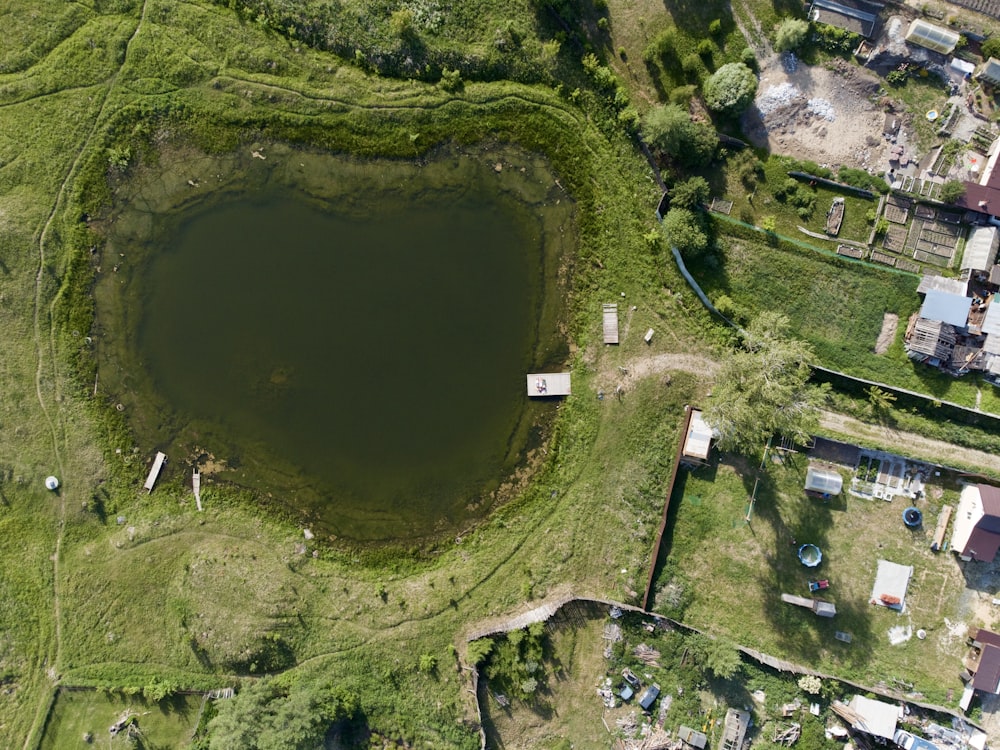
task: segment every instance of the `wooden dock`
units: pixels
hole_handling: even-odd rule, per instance
[[[201,513],[203,509],[201,503],[200,496],[201,476],[196,467],[193,471],[192,482],[193,491],[196,502],[197,510]]]
[[[618,305],[615,303],[607,303],[603,305],[603,339],[605,344],[619,344],[619,332]]]
[[[157,452],[157,453],[152,466],[143,486],[147,491],[151,493],[156,481],[163,466],[167,459],[167,456],[161,452]]]
[[[567,372],[559,373],[529,373],[526,377],[527,392],[529,397],[546,397],[571,395],[571,373]]]

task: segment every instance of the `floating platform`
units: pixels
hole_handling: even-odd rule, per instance
[[[527,394],[531,397],[565,396],[571,394],[571,372],[562,372],[560,373],[531,373],[526,376]]]
[[[618,305],[615,303],[606,304],[603,304],[603,340],[605,344],[619,344],[619,332]]]
[[[163,452],[157,452],[157,453],[152,466],[143,486],[148,492],[151,492],[162,468],[168,457]]]

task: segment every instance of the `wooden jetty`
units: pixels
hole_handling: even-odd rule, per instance
[[[157,453],[152,466],[143,486],[147,491],[151,493],[156,481],[163,466],[167,459],[167,456],[161,452],[157,452]]]
[[[529,373],[526,377],[527,392],[529,397],[542,397],[571,395],[571,373],[567,372],[559,373]]]
[[[843,197],[838,197],[833,199],[832,205],[827,214],[827,218],[825,230],[828,235],[833,236],[838,236],[844,216],[845,204]]]
[[[618,305],[615,303],[607,303],[603,305],[603,340],[605,344],[619,344],[619,332]]]
[[[203,510],[200,498],[201,476],[196,467],[193,471],[192,482],[193,491],[196,502],[197,509],[200,513]]]

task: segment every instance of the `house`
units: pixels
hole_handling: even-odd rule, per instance
[[[834,470],[810,465],[807,470],[805,485],[805,491],[808,493],[816,493],[826,497],[839,495],[842,489],[843,479],[839,472]]]
[[[1000,62],[991,56],[974,75],[977,80],[985,82],[994,86],[1000,86]]]
[[[911,23],[904,38],[907,43],[927,48],[939,53],[947,55],[952,53],[959,41],[960,35],[956,32],[930,23],[922,19],[918,18]]]
[[[649,710],[659,695],[660,689],[659,684],[654,684],[647,686],[640,696],[638,701],[640,706],[643,710]]]
[[[969,484],[962,491],[955,516],[954,529],[951,540],[951,548],[964,561],[974,560],[984,562],[991,562],[1000,548],[1000,488],[979,484]]]
[[[722,739],[718,750],[741,750],[750,724],[751,717],[748,711],[730,708],[727,712],[724,721]]]
[[[700,750],[705,750],[707,743],[707,736],[703,733],[682,725],[678,731],[678,735],[681,741],[686,745]]]

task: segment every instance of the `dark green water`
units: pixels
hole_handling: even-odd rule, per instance
[[[196,458],[210,452],[230,468],[219,476],[258,490],[310,516],[320,529],[358,540],[421,536],[454,528],[489,505],[491,494],[521,460],[531,423],[541,414],[525,401],[524,373],[536,364],[550,268],[542,222],[532,208],[490,189],[430,190],[418,184],[388,198],[375,192],[346,211],[288,186],[271,184],[257,190],[227,195],[152,224],[148,255],[125,283],[131,335],[125,337],[144,375],[131,379],[148,385],[161,412],[136,415],[137,430]],[[141,396],[129,408],[141,411]]]

